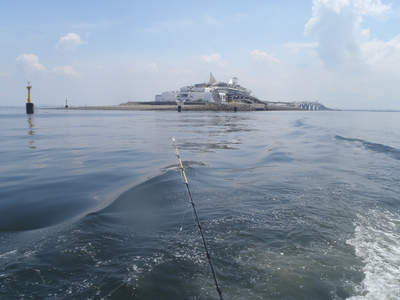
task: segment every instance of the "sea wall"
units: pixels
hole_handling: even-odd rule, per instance
[[[195,104],[191,103],[190,105],[182,103],[181,107],[181,111],[235,111],[235,107],[237,111],[276,110],[304,110],[297,107],[281,105],[248,104],[220,103],[221,104],[213,103],[203,103]],[[166,104],[152,103],[129,102],[120,105],[104,106],[94,106],[74,107],[70,107],[67,109],[94,110],[123,110],[166,111],[178,111],[178,104],[164,103]]]

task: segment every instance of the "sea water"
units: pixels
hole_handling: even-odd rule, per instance
[[[25,115],[25,108],[0,108],[0,299],[219,299],[172,144],[171,137],[175,137],[224,299],[400,299],[400,112],[307,111],[211,112],[99,111],[37,108],[34,115]]]

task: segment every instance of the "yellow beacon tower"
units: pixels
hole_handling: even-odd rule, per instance
[[[30,91],[32,87],[30,84],[30,82],[28,82],[28,87],[27,85],[28,93],[28,97],[26,105],[26,113],[29,114],[34,114],[34,104],[32,102],[31,95]]]

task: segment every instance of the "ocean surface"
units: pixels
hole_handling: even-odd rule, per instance
[[[36,108],[35,115],[25,115],[25,108],[0,108],[0,299],[219,299],[171,139],[175,137],[188,179],[190,189],[204,233],[224,299],[400,299],[400,112],[311,111],[209,112],[93,111]]]

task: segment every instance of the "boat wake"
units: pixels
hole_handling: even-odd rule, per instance
[[[360,286],[356,287],[360,294],[359,296],[354,296],[350,298],[351,300],[372,299],[398,299],[400,292],[400,258],[400,248],[399,244],[400,238],[400,217],[388,211],[371,210],[367,214],[359,215],[355,225],[355,237],[346,242],[355,248],[356,255],[363,260],[364,265],[363,270],[365,277]]]
[[[345,141],[357,144],[362,147],[373,152],[378,153],[386,154],[390,156],[395,159],[400,160],[400,150],[383,144],[369,142],[361,139],[352,138],[348,138],[337,135],[335,135],[335,139],[341,141]]]

